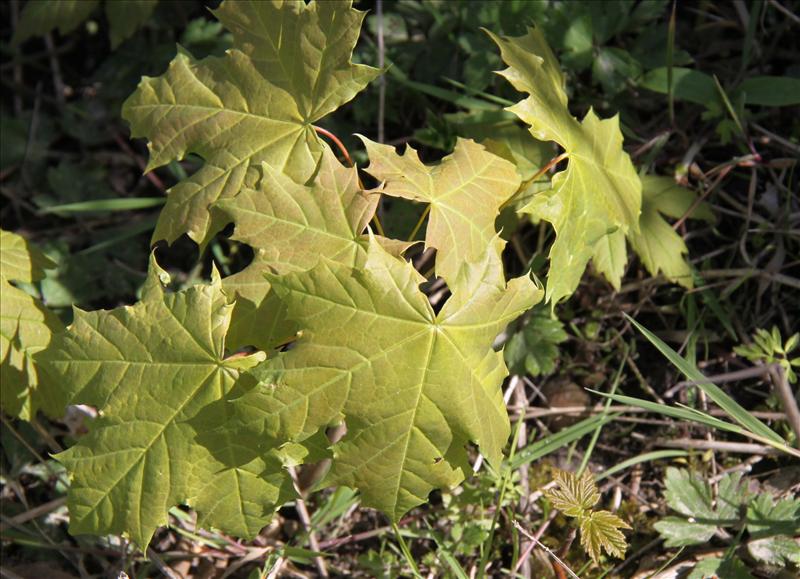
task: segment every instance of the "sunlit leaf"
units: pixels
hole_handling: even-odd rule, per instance
[[[350,2],[275,2],[228,0],[214,14],[234,35],[233,47],[222,57],[209,57],[199,61],[181,50],[163,76],[144,79],[123,107],[123,117],[130,122],[133,137],[148,137],[151,156],[147,171],[194,153],[205,161],[198,171],[172,188],[152,239],[171,242],[184,233],[203,246],[225,223],[209,214],[209,206],[217,200],[233,197],[246,187],[255,188],[263,177],[263,163],[301,183],[312,177],[323,150],[312,124],[353,98],[379,72],[372,67],[351,64],[350,60],[364,14],[350,7]]]
[[[513,319],[540,299],[541,293],[527,276],[511,280],[506,287],[498,254],[490,249],[479,261],[465,264],[455,281],[458,288],[437,315],[418,286],[423,280],[411,265],[389,254],[375,239],[369,243],[367,263],[358,270],[326,259],[307,272],[269,277],[273,287],[304,334],[291,349],[244,376],[241,381],[261,383],[236,403],[240,422],[258,434],[271,439],[286,439],[301,443],[325,427],[344,420],[348,428],[345,438],[335,445],[330,482],[360,489],[364,505],[380,509],[395,521],[410,508],[426,501],[429,491],[458,483],[467,471],[465,444],[474,441],[492,464],[498,465],[509,433],[508,417],[499,387],[506,372],[501,353],[492,350],[493,339]]]
[[[373,142],[363,137],[370,161],[367,171],[383,184],[381,192],[387,195],[430,204],[430,215],[426,237],[426,246],[437,248],[436,273],[453,286],[462,263],[476,260],[493,244],[496,235],[495,222],[499,209],[519,188],[520,180],[513,164],[487,151],[472,140],[459,139],[453,153],[434,166],[427,166],[420,160],[416,150],[408,145],[403,155],[399,155],[393,147]]]
[[[551,261],[546,293],[547,299],[556,302],[573,292],[597,243],[610,233],[619,230],[623,233],[637,229],[641,202],[641,183],[628,155],[622,150],[622,138],[617,117],[601,121],[591,109],[580,123],[568,110],[563,76],[555,58],[539,29],[530,29],[525,37],[503,38],[490,34],[501,49],[502,58],[509,67],[500,73],[516,88],[530,96],[509,109],[530,126],[532,136],[544,141],[554,141],[564,148],[568,161],[567,169],[553,176],[551,190],[536,195],[523,211],[550,222],[556,231],[556,239],[550,251]]]
[[[55,339],[39,360],[51,377],[71,386],[72,402],[98,406],[100,415],[84,438],[58,457],[70,474],[69,504],[71,533],[126,534],[144,548],[157,527],[166,523],[168,509],[182,502],[196,507],[204,523],[244,537],[254,536],[269,519],[275,507],[288,497],[291,486],[275,453],[260,454],[249,439],[227,440],[221,431],[212,441],[226,453],[224,462],[196,439],[225,421],[230,405],[213,405],[214,413],[207,409],[230,391],[240,372],[263,359],[263,354],[225,358],[224,340],[232,308],[221,289],[221,282],[216,272],[210,285],[195,286],[177,293],[166,293],[162,286],[169,278],[153,261],[141,303],[108,311],[85,312],[76,309],[73,324]]]
[[[32,419],[39,408],[54,416],[63,413],[63,405],[59,396],[40,387],[39,372],[33,356],[49,344],[53,333],[63,328],[59,318],[36,299],[10,282],[30,283],[41,280],[45,275],[44,270],[55,267],[55,263],[29,244],[24,238],[16,234],[2,230],[0,234],[0,398],[3,410],[10,415],[25,419]]]
[[[600,499],[600,495],[591,473],[587,469],[579,478],[573,473],[558,470],[554,479],[557,484],[556,488],[547,491],[546,495],[554,507],[571,517],[577,517],[592,509]]]
[[[580,518],[580,524],[581,544],[585,551],[595,562],[599,562],[602,550],[618,558],[624,558],[627,547],[625,538],[620,529],[630,529],[630,526],[617,516],[607,511],[593,511]]]

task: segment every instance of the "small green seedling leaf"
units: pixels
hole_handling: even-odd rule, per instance
[[[587,469],[580,478],[569,472],[563,471],[557,471],[555,478],[558,487],[547,491],[546,495],[555,508],[559,509],[566,515],[572,517],[579,517],[594,507],[600,499],[600,495],[591,473]]]
[[[545,496],[552,502],[553,506],[569,517],[575,518],[580,531],[582,547],[595,563],[599,562],[603,550],[615,557],[623,558],[627,547],[626,540],[620,529],[631,529],[629,525],[619,517],[605,510],[593,510],[600,498],[600,494],[592,474],[586,469],[580,477],[565,471],[558,471],[555,476],[556,488],[545,491]]]
[[[624,536],[620,529],[631,529],[629,525],[617,516],[605,510],[590,512],[579,518],[581,539],[581,544],[585,552],[589,554],[595,563],[599,562],[601,555],[601,550],[605,550],[609,554],[618,558],[624,558],[627,548],[627,544]]]

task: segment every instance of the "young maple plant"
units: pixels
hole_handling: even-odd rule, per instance
[[[544,298],[555,303],[572,294],[589,260],[616,286],[626,262],[625,236],[639,251],[657,230],[664,240],[645,263],[649,270],[689,286],[682,242],[658,214],[683,212],[657,200],[670,183],[646,180],[644,223],[642,182],[623,148],[617,117],[601,121],[591,110],[581,122],[570,114],[559,65],[537,28],[518,38],[494,38],[508,67],[501,74],[528,97],[509,109],[529,128],[512,139],[500,134],[485,144],[460,138],[451,154],[435,165],[425,165],[411,146],[405,152],[362,138],[370,161],[366,169],[381,185],[365,191],[355,167],[342,165],[315,125],[366,87],[382,71],[350,62],[364,15],[343,2],[226,0],[214,14],[233,35],[233,47],[223,55],[196,60],[182,48],[162,76],[144,79],[122,109],[135,137],[147,137],[151,170],[194,153],[204,161],[201,168],[172,188],[152,238],[170,243],[185,234],[202,248],[231,221],[234,239],[254,248],[254,261],[240,273],[173,293],[165,290],[170,278],[152,258],[141,302],[109,311],[75,311],[73,324],[65,330],[43,313],[35,320],[41,341],[25,348],[3,341],[3,367],[29,378],[15,378],[14,414],[25,417],[39,407],[57,415],[53,402],[94,405],[100,411],[88,434],[58,457],[70,475],[69,504],[71,532],[94,534],[123,533],[144,548],[174,505],[186,504],[198,511],[198,524],[242,537],[254,537],[281,504],[296,497],[288,466],[333,459],[323,484],[357,488],[365,506],[376,508],[395,521],[436,489],[456,486],[469,471],[467,445],[474,444],[492,465],[499,466],[511,430],[500,387],[508,372],[494,341],[506,325]],[[427,280],[403,255],[411,244],[379,235],[370,228],[381,194],[430,205],[425,246],[436,250],[433,275],[445,281],[451,297],[436,311],[419,285]],[[552,224],[556,234],[545,290],[528,275],[506,280],[502,258],[504,243],[495,226],[501,208],[510,206]],[[544,166],[533,177],[517,146],[520,140],[557,142],[568,165],[548,182]],[[26,281],[46,264],[26,252],[27,268],[13,278]],[[341,441],[331,445],[325,429],[343,422],[347,431]],[[678,203],[685,211],[694,201],[692,194]],[[24,307],[43,309],[26,297]],[[280,349],[294,335],[292,347]]]

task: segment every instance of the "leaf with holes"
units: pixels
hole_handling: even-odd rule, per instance
[[[568,164],[567,169],[552,176],[552,189],[536,195],[522,211],[551,223],[556,231],[556,239],[550,250],[550,272],[548,277],[546,297],[555,303],[573,292],[598,242],[614,231],[637,231],[641,202],[641,183],[628,155],[622,150],[622,138],[617,117],[601,121],[591,109],[580,122],[569,113],[563,76],[555,58],[539,29],[531,29],[524,37],[502,38],[489,33],[500,48],[502,58],[509,67],[500,73],[516,88],[530,96],[508,109],[530,126],[532,136],[544,141],[554,141],[564,148]]]
[[[437,315],[418,286],[423,280],[410,264],[389,254],[374,238],[369,244],[367,261],[361,269],[326,260],[306,272],[269,277],[274,289],[304,334],[294,347],[242,377],[250,392],[236,402],[238,427],[231,421],[231,429],[243,428],[257,436],[300,443],[330,425],[346,421],[347,436],[334,446],[334,458],[328,482],[360,489],[364,504],[381,510],[396,522],[407,510],[426,501],[430,490],[455,485],[468,472],[466,444],[474,441],[491,463],[498,466],[509,432],[509,421],[499,386],[507,372],[500,352],[493,351],[493,341],[509,322],[540,299],[541,293],[527,276],[504,282],[497,248],[485,252],[477,262],[467,262],[458,274],[455,292]]]
[[[205,162],[198,171],[172,188],[152,239],[171,242],[184,233],[202,246],[225,224],[208,213],[210,205],[220,199],[232,198],[244,188],[255,188],[263,177],[262,163],[304,184],[313,174],[323,151],[313,124],[358,94],[378,73],[377,69],[349,62],[364,14],[351,8],[350,2],[267,2],[251,0],[227,0],[214,14],[233,34],[233,46],[223,57],[209,57],[198,61],[182,50],[163,76],[144,79],[123,107],[123,117],[130,122],[133,137],[148,137],[151,156],[148,171],[191,153],[200,156]]]
[[[32,246],[22,236],[2,230],[0,234],[0,391],[3,410],[10,415],[25,419],[32,419],[40,407],[48,414],[55,416],[64,412],[63,397],[59,395],[58,389],[53,390],[41,383],[34,355],[48,346],[54,333],[61,330],[63,326],[57,316],[45,307],[40,301],[16,286],[12,282],[32,283],[45,278],[44,270],[53,268],[56,264]]]
[[[86,312],[76,309],[74,322],[39,359],[50,376],[72,386],[72,402],[98,406],[101,416],[92,424],[90,433],[58,457],[70,474],[69,504],[71,533],[113,534],[126,533],[143,549],[157,527],[167,522],[168,508],[185,502],[199,510],[201,523],[244,537],[254,536],[271,516],[274,509],[291,495],[291,483],[280,469],[281,461],[274,453],[257,454],[258,445],[247,445],[247,439],[227,440],[223,431],[216,438],[216,444],[224,450],[224,463],[196,439],[226,420],[231,405],[215,404],[230,392],[240,372],[264,359],[263,354],[225,358],[225,337],[232,309],[221,289],[221,281],[215,271],[211,285],[195,286],[177,293],[164,292],[168,277],[153,260],[141,303],[108,311]]]
[[[219,201],[215,206],[223,216],[223,220],[236,222],[233,238],[254,248],[255,258],[245,270],[226,279],[223,284],[237,295],[237,301],[231,337],[233,346],[250,345],[268,349],[294,335],[294,326],[280,314],[279,304],[272,298],[266,299],[270,286],[264,274],[270,272],[280,274],[310,269],[323,257],[354,267],[364,262],[368,238],[363,232],[375,212],[378,196],[362,192],[356,168],[343,168],[328,146],[324,146],[319,171],[311,185],[302,185],[266,164],[262,167],[264,176],[258,189],[244,189],[236,198]]]

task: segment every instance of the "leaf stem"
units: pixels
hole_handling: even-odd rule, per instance
[[[403,554],[415,577],[421,577],[419,570],[404,539],[403,538],[399,529],[396,523],[392,521],[392,527],[398,543]]]
[[[312,125],[314,129],[317,133],[330,139],[335,144],[342,154],[350,167],[355,167],[355,164],[347,149],[341,140],[333,133],[321,127],[314,125]],[[372,220],[379,235],[385,236],[384,229],[376,212]],[[361,189],[363,190],[363,185],[359,176],[358,182]]]
[[[515,454],[522,424],[524,423],[525,418],[523,414],[518,420],[515,428],[509,453],[508,462],[503,465],[503,472],[501,485],[488,539],[484,542],[480,563],[478,570],[477,577],[481,579],[485,576],[485,571],[488,561],[502,508],[503,501],[512,472],[511,464]]]
[[[312,125],[314,129],[317,133],[330,139],[335,144],[342,154],[348,163],[350,167],[354,167],[354,163],[347,149],[341,140],[335,135],[331,132],[321,127],[315,126],[317,125]]]
[[[413,241],[424,221],[430,211],[430,203],[424,210],[415,226],[409,235],[406,241]]]
[[[569,156],[568,152],[565,151],[552,159],[543,167],[529,179],[522,183],[519,189],[520,190],[524,189],[529,185],[534,182],[540,177],[548,171],[554,166]]]

